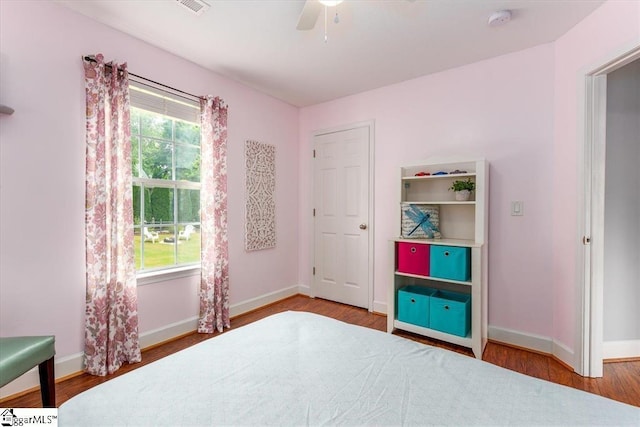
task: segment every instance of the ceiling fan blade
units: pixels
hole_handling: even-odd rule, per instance
[[[305,31],[313,29],[320,13],[322,6],[319,1],[315,0],[306,0],[303,9],[299,18],[298,23],[296,29]]]

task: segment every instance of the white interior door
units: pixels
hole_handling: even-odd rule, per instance
[[[582,278],[583,285],[581,291],[579,310],[576,364],[575,369],[578,374],[589,377],[603,377],[603,313],[604,279],[605,201],[606,128],[607,106],[607,74],[612,72],[640,58],[640,48],[636,47],[628,53],[614,58],[585,76],[586,83],[584,92],[585,110],[584,142],[582,155],[583,167],[582,183],[584,187],[583,202],[580,211],[583,225]]]
[[[370,269],[372,262],[369,255],[371,239],[370,217],[370,136],[371,126],[361,126],[344,130],[316,135],[314,139],[315,156],[314,163],[314,275],[313,292],[315,296],[356,306],[370,309]]]

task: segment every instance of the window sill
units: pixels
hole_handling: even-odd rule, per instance
[[[197,276],[200,275],[200,264],[195,264],[197,265],[184,266],[168,269],[137,273],[136,277],[137,281],[137,286],[142,286],[181,278]]]

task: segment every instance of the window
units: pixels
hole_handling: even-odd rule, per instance
[[[136,268],[137,272],[170,269],[181,266],[198,265],[200,261],[200,140],[199,105],[195,101],[177,96],[163,90],[135,81],[130,81],[131,107],[130,111],[132,158],[134,227]]]

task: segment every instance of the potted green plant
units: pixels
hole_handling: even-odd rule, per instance
[[[455,193],[455,199],[458,201],[465,201],[469,200],[471,194],[475,189],[475,182],[471,181],[468,177],[466,180],[454,180],[449,190],[453,190]]]

